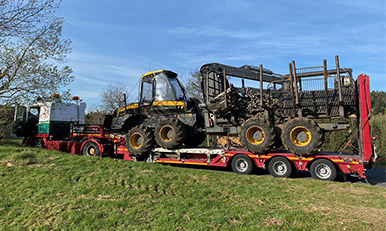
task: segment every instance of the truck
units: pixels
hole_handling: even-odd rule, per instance
[[[355,115],[357,119],[358,152],[354,154],[343,153],[342,151],[334,152],[313,151],[307,155],[302,155],[279,148],[262,152],[254,152],[245,148],[229,147],[191,147],[186,144],[198,137],[201,142],[206,134],[226,134],[239,133],[240,126],[231,110],[234,104],[231,94],[237,93],[236,97],[240,97],[248,91],[256,93],[255,89],[246,89],[234,90],[225,77],[212,76],[223,80],[222,85],[226,91],[220,91],[212,98],[220,101],[217,107],[208,107],[209,104],[201,104],[194,100],[187,100],[184,90],[173,72],[161,70],[142,75],[141,102],[126,105],[117,110],[114,117],[107,116],[103,125],[84,124],[84,112],[85,106],[77,96],[65,101],[55,94],[51,99],[33,104],[31,107],[18,111],[15,119],[21,122],[17,133],[24,137],[23,144],[77,154],[93,156],[120,156],[125,160],[144,160],[157,163],[199,165],[223,167],[229,167],[235,172],[248,175],[256,168],[266,168],[274,177],[290,177],[298,170],[310,171],[313,178],[324,180],[334,180],[338,172],[365,178],[367,169],[371,168],[377,156],[372,141],[369,122],[371,115],[369,77],[363,73],[356,80],[347,80],[350,89],[354,89]],[[310,119],[310,113],[318,115],[322,111],[310,112],[306,105],[297,105],[296,96],[292,97],[293,92],[289,91],[288,104],[295,102],[295,108],[289,108],[289,115],[307,115],[304,119]],[[253,125],[244,135],[255,143],[269,135],[261,126]],[[290,79],[281,77],[278,79],[267,76],[265,80],[274,85],[280,83],[282,88],[289,89],[294,86]],[[332,100],[325,104],[325,108],[333,111],[337,108],[339,116],[343,117],[353,111],[345,112],[345,103],[337,104]],[[304,133],[309,136],[306,125],[300,124],[290,130],[300,130],[296,136],[291,137],[306,146],[307,138],[303,140]],[[281,119],[266,107],[258,108],[261,117],[268,120]],[[262,101],[275,99],[275,95],[280,92],[265,90],[270,94],[259,94],[257,100]],[[337,122],[324,125],[325,128],[338,129],[347,128],[347,124]],[[270,71],[259,66],[260,81],[264,73],[274,76]],[[204,83],[202,89],[217,89]],[[289,121],[300,118],[283,116]],[[339,95],[339,88],[330,90]],[[127,134],[122,133],[122,128],[129,129]],[[207,95],[206,102],[214,104]],[[220,112],[225,109],[223,113],[229,115],[221,117]],[[157,143],[165,145],[154,145],[154,135]],[[240,100],[240,105],[245,105],[245,101]],[[247,71],[254,67],[243,67]],[[339,114],[342,106],[344,114]],[[171,147],[166,145],[173,140]],[[220,65],[211,65],[217,67],[225,67]],[[334,77],[340,81],[345,79]],[[276,132],[271,126],[270,131]],[[328,116],[335,113],[330,111]],[[242,124],[251,119],[247,118]],[[264,93],[261,86],[260,93]],[[149,98],[145,95],[149,93]]]

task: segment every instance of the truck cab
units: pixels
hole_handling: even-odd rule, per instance
[[[73,123],[85,124],[85,111],[86,105],[84,102],[80,102],[78,97],[74,97],[69,100],[65,99],[61,99],[60,95],[54,94],[52,98],[38,101],[27,106],[18,106],[15,110],[14,133],[20,137],[27,137],[31,138],[31,142],[36,143],[33,141],[44,137],[52,139],[64,139],[69,137],[70,129],[70,125]]]

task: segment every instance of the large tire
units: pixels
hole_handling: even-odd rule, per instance
[[[310,155],[316,152],[321,146],[323,142],[323,133],[320,128],[315,121],[310,119],[304,118],[296,118],[289,121],[285,126],[282,132],[281,136],[283,144],[287,150],[295,154],[302,155]]]
[[[38,148],[43,148],[45,147],[43,139],[39,138],[35,139],[32,146]]]
[[[96,156],[97,157],[101,156],[100,150],[98,146],[95,142],[91,141],[89,141],[83,146],[82,151],[82,155],[92,156]]]
[[[158,145],[159,145],[164,148],[168,149],[172,149],[177,148],[181,146],[185,140],[186,136],[186,129],[184,124],[177,119],[175,118],[167,118],[162,121],[156,126],[155,131],[155,139]]]
[[[319,160],[315,160],[311,165],[310,172],[312,177],[315,179],[330,181],[336,180],[335,179],[337,175],[337,170],[335,166],[330,160],[324,159],[317,159]]]
[[[149,128],[141,126],[137,126],[131,129],[130,129],[127,135],[126,141],[126,145],[131,155],[140,156],[147,154],[153,147],[154,145],[154,136],[152,130]]]
[[[242,124],[239,135],[241,144],[249,151],[253,153],[263,153],[269,151],[272,147],[274,143],[274,136],[275,138],[274,128],[270,124],[270,123],[264,120],[256,118],[250,118]]]

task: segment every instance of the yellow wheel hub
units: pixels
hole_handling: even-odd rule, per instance
[[[302,126],[298,126],[298,127],[293,128],[290,133],[290,136],[291,142],[298,146],[302,146],[301,147],[305,146],[309,144],[311,140],[311,133],[307,128]]]
[[[260,144],[264,141],[265,137],[265,133],[263,129],[261,127],[255,126],[251,126],[246,132],[246,137],[249,143],[256,145]]]
[[[91,155],[95,155],[96,150],[94,149],[96,148],[91,147],[89,150],[89,154]]]
[[[162,140],[162,141],[166,142],[170,142],[173,138],[173,128],[169,126],[165,126],[161,128],[159,132],[160,137]]]
[[[136,149],[140,149],[138,148],[142,147],[143,142],[143,138],[141,134],[139,133],[135,133],[131,136],[130,141],[131,148],[132,147]]]

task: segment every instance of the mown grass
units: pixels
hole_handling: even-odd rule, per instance
[[[14,142],[0,146],[0,229],[19,229],[116,230],[146,230],[150,229],[163,230],[340,230],[383,230],[386,226],[386,189],[379,187],[348,184],[336,182],[325,182],[308,179],[279,179],[266,176],[253,175],[245,176],[229,172],[177,167],[104,158],[93,158],[31,148],[21,147]]]

